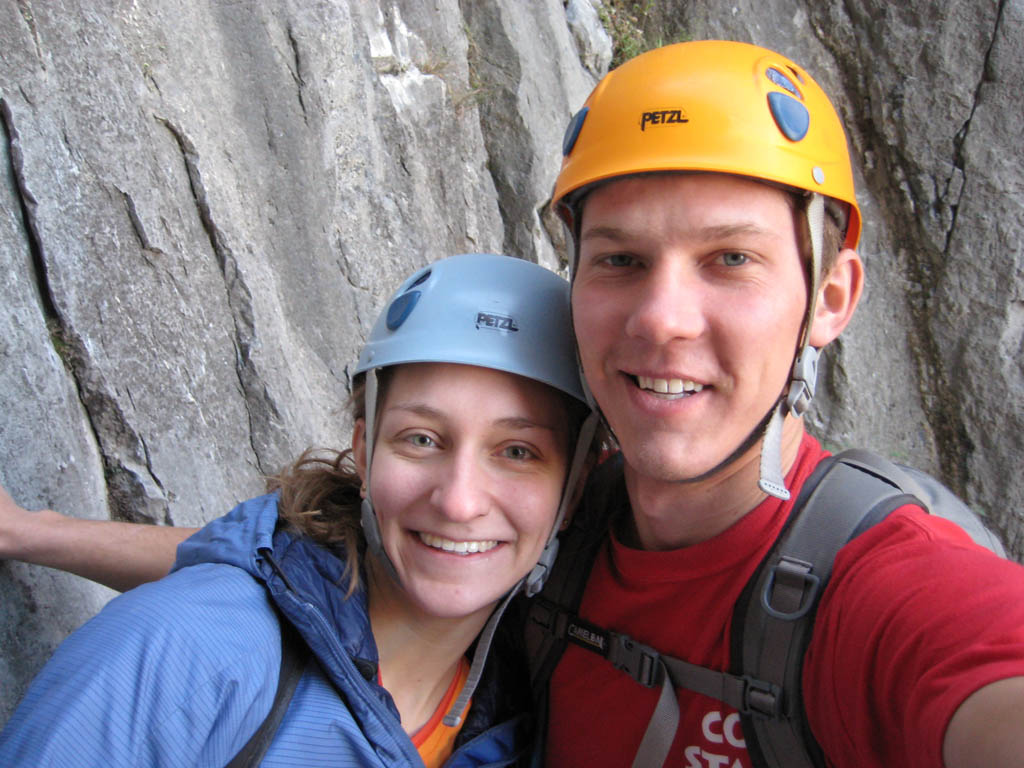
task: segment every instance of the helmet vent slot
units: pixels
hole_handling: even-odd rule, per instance
[[[802,100],[803,96],[790,78],[778,69],[771,67],[766,72],[766,76],[772,83],[788,92],[793,96]]]

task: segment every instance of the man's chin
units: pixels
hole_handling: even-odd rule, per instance
[[[703,461],[692,452],[675,445],[662,445],[658,440],[645,440],[642,436],[633,442],[625,442],[620,445],[629,472],[639,479],[669,483],[679,483],[695,480],[715,467],[711,461]]]

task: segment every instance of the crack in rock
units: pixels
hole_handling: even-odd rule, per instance
[[[0,118],[10,160],[10,171],[14,179],[41,310],[55,351],[73,383],[89,429],[102,457],[108,504],[113,518],[151,521],[158,518],[146,511],[155,508],[161,518],[167,517],[167,508],[160,483],[148,472],[162,492],[154,494],[141,474],[125,464],[118,456],[139,457],[140,437],[130,426],[115,398],[107,393],[105,384],[91,366],[84,342],[58,309],[48,275],[44,245],[37,216],[38,200],[29,187],[26,161],[12,109],[7,101],[0,99]]]
[[[269,436],[274,430],[274,424],[280,421],[280,413],[256,367],[252,354],[257,345],[252,295],[238,268],[237,260],[222,231],[215,221],[199,163],[199,154],[194,144],[180,127],[167,118],[156,116],[157,120],[165,126],[177,143],[185,165],[192,194],[200,220],[223,277],[228,304],[234,327],[234,343],[236,351],[235,371],[243,397],[249,423],[249,442],[258,469],[263,473],[260,444],[260,436],[269,442]]]

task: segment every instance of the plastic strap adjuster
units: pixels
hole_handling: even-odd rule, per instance
[[[610,641],[606,657],[615,668],[625,672],[642,685],[649,688],[661,685],[665,676],[664,668],[659,662],[660,654],[653,648],[638,642],[626,635],[612,632],[609,636]]]
[[[781,688],[777,685],[746,676],[742,679],[745,683],[742,698],[742,705],[740,709],[742,714],[774,719],[780,716],[782,704]]]
[[[553,631],[559,610],[557,605],[540,597],[538,597],[530,602],[530,609],[528,613],[529,620],[546,630]]]

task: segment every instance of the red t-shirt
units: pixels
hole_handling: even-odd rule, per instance
[[[944,729],[954,711],[969,694],[994,680],[1024,674],[1024,569],[974,545],[960,529],[915,507],[904,507],[841,550],[820,607],[804,670],[804,693],[812,729],[836,768],[940,767]],[[728,669],[731,609],[750,576],[773,542],[792,503],[769,498],[723,533],[703,543],[673,551],[651,552],[628,548],[612,537],[597,557],[580,609],[581,618],[624,633],[665,653],[709,668]],[[546,762],[552,766],[630,766],[661,690],[644,688],[596,654],[570,644],[553,675]],[[681,722],[666,765],[690,768],[751,768],[737,712],[713,699],[678,688]],[[786,481],[795,496],[817,463],[827,454],[807,435]]]

